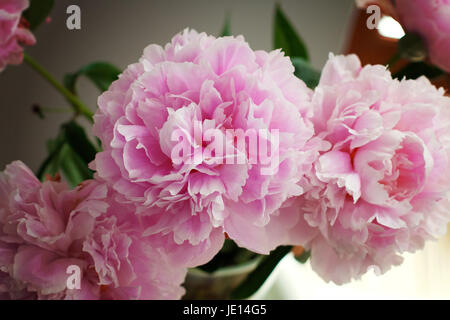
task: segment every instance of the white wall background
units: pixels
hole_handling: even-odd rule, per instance
[[[309,262],[303,265],[298,263],[291,254],[285,257],[280,263],[261,289],[251,299],[287,299],[291,300],[302,299],[347,299],[362,300],[373,299],[377,300],[418,299],[450,299],[450,234],[436,242],[430,242],[426,245],[425,249],[414,254],[404,254],[404,263],[400,266],[394,267],[382,276],[376,276],[371,270],[359,280],[340,286],[324,282],[311,268]]]

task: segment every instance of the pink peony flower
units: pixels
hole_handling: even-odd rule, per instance
[[[173,299],[181,297],[184,291],[180,286],[184,279],[185,270],[172,268],[165,256],[143,239],[141,223],[137,220],[134,212],[114,201],[114,195],[109,192],[104,184],[93,181],[87,181],[74,190],[68,190],[64,183],[48,181],[41,184],[27,167],[22,162],[13,162],[0,176],[0,299]],[[67,288],[72,266],[78,267],[80,271],[80,288]]]
[[[145,218],[148,236],[164,236],[169,243],[161,242],[161,246],[184,254],[181,263],[190,266],[203,264],[210,260],[222,246],[225,232],[240,245],[261,253],[267,253],[278,244],[278,235],[284,231],[283,226],[271,220],[282,203],[288,198],[303,193],[297,183],[314,161],[313,143],[309,141],[313,134],[312,124],[307,120],[312,92],[293,75],[294,69],[288,57],[278,50],[273,52],[253,51],[241,36],[217,38],[191,30],[184,30],[163,48],[157,45],[148,46],[139,62],[129,66],[119,79],[98,99],[99,109],[95,117],[94,133],[101,139],[104,151],[98,154],[93,167],[101,177],[128,201],[137,204],[137,213]],[[270,151],[265,153],[267,161],[250,161],[261,157],[261,150],[252,149],[249,142],[240,147],[233,136],[227,136],[228,131],[246,133],[252,131],[259,142],[263,141]],[[214,148],[217,141],[231,149]],[[214,139],[208,139],[208,132],[216,134]],[[231,156],[236,152],[241,162]],[[279,144],[274,140],[279,133]],[[232,157],[233,163],[226,162]],[[269,229],[274,231],[267,236]]]
[[[422,36],[426,43],[430,58],[433,64],[450,73],[450,0],[438,0],[434,1],[426,0],[396,0],[396,8],[400,21],[407,31],[416,33]]]
[[[109,206],[107,212],[96,220],[93,231],[86,239],[83,245],[83,251],[90,254],[102,291],[102,298],[115,299],[179,299],[185,292],[181,285],[184,281],[187,269],[174,267],[170,259],[165,253],[158,250],[152,241],[143,236],[143,223],[135,213],[134,206],[125,205],[116,201],[119,196],[109,189],[108,194],[108,202]]]
[[[314,115],[313,120],[317,136],[332,146],[326,151],[321,153],[315,164],[315,172],[304,185],[306,191],[304,195],[288,201],[280,211],[286,217],[291,216],[293,228],[285,234],[291,243],[299,244],[311,250],[311,265],[326,280],[341,284],[359,277],[371,268],[380,273],[387,271],[390,267],[402,263],[401,252],[412,252],[423,247],[425,241],[445,235],[447,224],[450,220],[448,201],[450,182],[450,98],[444,96],[444,89],[435,89],[425,77],[414,80],[394,81],[384,66],[379,65],[362,67],[358,58],[354,55],[331,57],[323,71],[319,86],[315,90],[313,101]]]
[[[29,4],[28,0],[0,0],[0,72],[9,64],[18,64],[22,63],[23,57],[23,49],[21,45],[25,45],[29,46],[34,45],[36,41],[32,33],[28,30],[26,21],[21,17],[23,11],[27,8]]]

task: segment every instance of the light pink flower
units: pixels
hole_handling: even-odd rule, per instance
[[[433,1],[427,0],[396,0],[396,8],[400,21],[407,31],[416,33],[422,36],[426,44],[431,61],[436,65],[445,71],[450,72],[450,0],[437,0]]]
[[[307,120],[312,92],[293,73],[294,69],[288,57],[278,50],[273,52],[253,51],[241,36],[217,38],[190,29],[175,36],[164,48],[157,45],[148,46],[139,62],[130,66],[98,101],[99,109],[95,117],[94,133],[101,139],[104,151],[97,155],[94,166],[98,175],[129,201],[138,204],[137,212],[146,218],[148,236],[163,234],[173,244],[170,249],[185,253],[183,263],[193,266],[205,263],[221,248],[225,232],[239,244],[257,252],[266,253],[276,246],[277,240],[265,236],[268,229],[273,227],[282,232],[282,226],[274,227],[271,218],[286,198],[303,193],[297,183],[314,160],[309,141],[313,134],[312,124]],[[243,164],[226,164],[226,154],[221,158],[225,164],[210,163],[206,161],[190,162],[188,156],[178,162],[173,161],[172,152],[179,142],[171,140],[176,131],[184,132],[183,144],[195,155],[202,155],[213,143],[198,140],[194,131],[204,132],[208,129],[216,129],[220,134],[219,140],[227,142],[226,129],[278,130],[280,136],[278,150],[279,162],[273,175],[263,175],[261,170],[266,165],[249,163],[250,149],[241,150],[245,158]],[[196,259],[189,262],[189,256]]]
[[[293,229],[285,233],[292,243],[303,245],[312,252],[311,261],[312,267],[326,280],[341,284],[361,276],[370,267],[381,273],[402,262],[400,254],[422,248],[426,240],[437,238],[445,234],[450,217],[448,202],[450,183],[450,98],[444,96],[444,89],[435,89],[425,77],[414,80],[394,81],[384,66],[379,65],[362,67],[358,58],[354,55],[331,57],[323,70],[319,86],[315,90],[313,101],[314,115],[313,120],[317,136],[330,144],[329,150],[322,152],[315,164],[315,172],[304,185],[307,193],[285,204],[280,215],[292,216]]]
[[[133,211],[115,203],[113,194],[109,193],[105,185],[89,180],[73,190],[68,190],[66,184],[53,181],[47,181],[41,184],[27,167],[22,162],[12,162],[0,176],[0,299],[173,299],[181,297],[184,291],[180,286],[184,279],[185,269],[173,269],[168,262],[168,257],[163,255],[142,237],[142,228]],[[69,277],[67,270],[69,266],[78,266],[81,272],[81,289],[67,289],[67,281]]]
[[[144,229],[143,224],[134,211],[134,206],[126,205],[115,201],[119,196],[109,189],[107,198],[109,206],[106,213],[96,219],[93,232],[87,237],[83,244],[83,251],[88,253],[92,258],[95,270],[99,280],[98,284],[102,289],[102,298],[113,299],[179,299],[185,292],[181,285],[184,281],[187,269],[176,267],[171,262],[170,257],[166,255],[164,251],[159,250],[151,239],[143,236]]]
[[[26,26],[26,22],[21,17],[23,11],[27,8],[29,4],[28,0],[0,0],[0,72],[9,64],[20,64],[23,59],[23,50],[22,45],[30,46],[35,44],[36,41],[33,35]]]

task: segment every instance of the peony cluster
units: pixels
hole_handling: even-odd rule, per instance
[[[185,291],[181,286],[186,270],[172,267],[167,257],[142,237],[142,224],[131,209],[116,202],[116,197],[104,184],[94,181],[87,181],[73,190],[68,190],[65,183],[50,180],[41,183],[23,163],[17,161],[10,164],[0,176],[0,299],[175,299],[180,298]],[[71,279],[71,275],[75,270],[79,271],[79,279]]]
[[[298,218],[294,228],[289,231],[290,241],[300,244],[311,250],[311,265],[322,278],[340,284],[358,278],[370,268],[381,274],[402,261],[400,254],[404,252],[413,252],[423,247],[426,240],[435,239],[445,234],[450,215],[448,204],[450,185],[450,98],[444,96],[444,89],[437,89],[424,77],[414,80],[394,80],[384,66],[363,66],[355,55],[331,57],[323,70],[320,82],[312,98],[313,120],[316,135],[331,146],[328,150],[321,153],[315,164],[304,195],[288,202],[281,212]]]
[[[95,117],[94,133],[102,140],[104,151],[98,154],[93,165],[98,177],[122,197],[124,204],[136,206],[135,212],[144,222],[145,234],[178,265],[192,267],[209,261],[221,247],[225,233],[239,245],[263,255],[281,244],[298,244],[312,250],[312,266],[325,280],[343,283],[359,277],[371,267],[380,273],[401,262],[401,253],[422,248],[425,241],[442,235],[450,218],[445,209],[450,173],[448,163],[449,133],[449,100],[442,89],[435,89],[425,77],[412,81],[396,81],[383,66],[362,66],[356,56],[332,56],[324,69],[319,86],[313,92],[294,76],[291,61],[279,51],[270,52],[252,51],[242,37],[216,38],[186,29],[163,48],[155,45],[149,46],[138,63],[130,66],[99,100],[99,109]],[[213,152],[202,158],[219,140],[225,145],[231,139],[227,130],[263,129],[272,134],[275,128],[280,136],[275,150],[279,160],[273,174],[264,174],[262,163],[251,162],[254,151],[249,143],[243,146],[233,145],[233,150],[243,155],[244,163],[213,162],[219,157]],[[219,133],[212,142],[206,138],[209,128]]]
[[[22,45],[30,46],[35,44],[36,41],[32,33],[27,29],[27,23],[22,16],[22,12],[27,8],[29,4],[28,0],[0,0],[0,72],[9,64],[20,64],[23,59],[23,50]]]
[[[104,151],[98,154],[93,167],[99,177],[124,198],[127,203],[136,205],[136,212],[146,223],[146,236],[165,236],[171,243],[169,250],[181,250],[192,259],[179,259],[181,265],[194,266],[208,262],[221,248],[225,233],[238,244],[259,253],[268,253],[277,246],[288,221],[278,218],[278,210],[287,199],[304,193],[299,182],[310,169],[320,146],[313,137],[314,129],[309,117],[312,92],[302,81],[295,77],[293,64],[279,49],[270,53],[252,50],[242,36],[217,38],[186,29],[163,48],[157,45],[147,47],[138,63],[129,66],[119,79],[98,100],[99,108],[95,116],[94,134],[101,139]],[[236,142],[234,134],[245,136],[243,145]],[[168,248],[167,243],[161,242],[162,247]],[[208,135],[214,132],[214,140]],[[266,153],[262,145],[267,145]]]
[[[130,65],[98,100],[99,108],[95,116],[94,133],[102,142],[103,149],[91,164],[96,176],[70,191],[64,183],[51,180],[41,183],[22,162],[13,162],[0,175],[0,298],[25,299],[178,299],[184,294],[182,285],[187,268],[205,264],[221,249],[226,235],[246,249],[265,254],[282,244],[301,245],[311,252],[311,265],[324,280],[341,284],[359,277],[371,268],[380,273],[402,262],[401,254],[423,248],[425,241],[443,236],[450,218],[448,199],[450,187],[450,98],[423,77],[416,80],[394,80],[384,66],[362,66],[357,56],[331,56],[323,70],[319,85],[313,92],[295,76],[292,62],[279,50],[269,52],[252,50],[242,36],[217,38],[186,29],[164,47],[149,45],[138,62]],[[68,269],[80,269],[80,288],[68,287]]]

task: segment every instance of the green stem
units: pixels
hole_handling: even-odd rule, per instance
[[[257,268],[248,275],[231,294],[231,299],[247,299],[257,291],[264,283],[278,264],[287,254],[291,252],[293,246],[280,246],[274,250],[267,256],[265,256],[259,264]]]
[[[36,71],[43,77],[58,91],[70,102],[74,109],[76,113],[85,116],[89,121],[93,122],[93,112],[86,106],[84,104],[79,98],[72,93],[61,84],[46,70],[40,65],[36,61],[26,54],[24,54],[24,61],[32,68]]]

